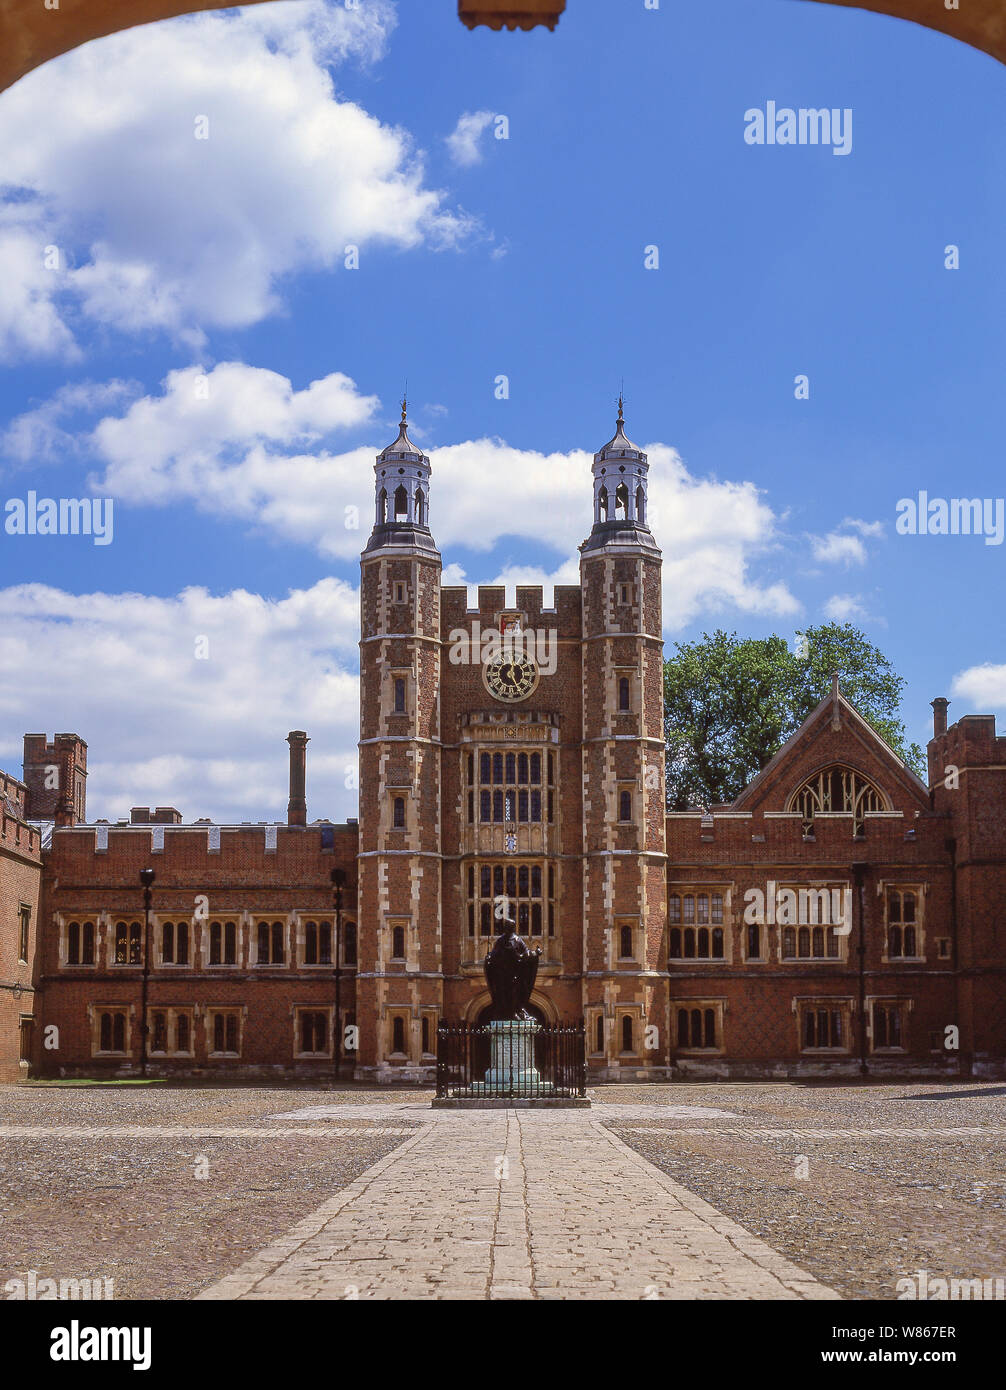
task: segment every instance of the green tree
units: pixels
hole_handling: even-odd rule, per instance
[[[693,643],[679,645],[664,666],[667,807],[671,811],[731,802],[798,728],[831,688],[832,672],[839,672],[842,692],[896,753],[918,772],[923,768],[922,751],[917,744],[908,745],[900,712],[904,682],[884,655],[852,624],[830,623],[797,631],[795,653],[784,638],[746,639],[719,630]]]

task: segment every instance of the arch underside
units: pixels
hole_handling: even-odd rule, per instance
[[[223,8],[214,0],[58,0],[58,8],[47,9],[41,0],[5,0],[0,11],[0,91],[5,90],[26,73],[57,56],[91,40],[132,27],[190,13]],[[799,3],[826,3],[867,10],[914,22],[941,31],[1006,62],[1006,11],[1001,0],[963,0],[959,9],[948,9],[938,0],[799,0]],[[520,0],[484,0],[483,8],[501,16],[521,10]],[[450,16],[456,0],[434,0]],[[579,0],[569,0],[570,8]],[[259,4],[265,0],[247,0]]]
[[[558,1013],[552,1000],[541,990],[536,989],[531,993],[528,1009],[548,1025],[558,1023]],[[487,989],[472,997],[467,1003],[463,1012],[464,1022],[474,1025],[487,1021],[480,1016],[492,1007],[491,993]]]

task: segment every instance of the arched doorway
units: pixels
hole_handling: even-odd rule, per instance
[[[491,1002],[481,1009],[473,1021],[476,1026],[486,1026],[492,1019],[492,1007]],[[537,1005],[532,1001],[528,1006],[528,1011],[540,1024],[547,1024],[549,1020],[542,1008]]]
[[[490,1066],[492,1059],[492,1045],[489,1033],[478,1035],[471,1040],[471,1065],[473,1079],[481,1079]],[[469,1006],[468,1021],[474,1027],[484,1027],[492,1021],[492,1002],[487,990]],[[535,991],[528,1005],[528,1012],[541,1024],[546,1025],[556,1022],[555,1013],[549,1002]],[[545,1040],[535,1039],[535,1065],[540,1068],[544,1060]]]

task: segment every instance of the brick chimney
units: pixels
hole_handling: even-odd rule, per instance
[[[938,738],[947,732],[948,720],[947,712],[950,701],[943,697],[938,697],[931,702],[934,713],[934,737]]]
[[[306,746],[309,740],[305,731],[290,731],[287,741],[290,749],[289,760],[289,797],[287,815],[288,826],[305,826],[307,822],[307,812],[305,795],[306,773]]]
[[[25,806],[26,818],[34,820],[53,820],[62,825],[73,825],[86,819],[86,765],[87,745],[76,734],[60,733],[49,740],[46,735],[24,734],[23,780],[26,785]]]
[[[76,815],[74,807],[74,756],[69,746],[57,742],[58,754],[58,767],[60,767],[60,788],[53,817],[54,824],[58,826],[76,826]]]

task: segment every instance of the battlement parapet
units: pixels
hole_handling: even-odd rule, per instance
[[[445,638],[452,628],[471,626],[471,618],[478,617],[483,627],[497,627],[499,613],[520,613],[525,627],[557,629],[561,636],[579,638],[581,625],[581,589],[575,585],[555,585],[551,604],[547,603],[543,586],[519,585],[509,591],[515,602],[507,603],[508,589],[501,585],[479,585],[477,589],[477,607],[469,607],[469,588],[465,586],[444,586],[441,591],[441,623]]]
[[[1006,771],[1006,736],[997,734],[995,715],[965,715],[942,734],[931,740],[929,746],[931,769],[935,760],[939,770],[946,766],[967,767],[996,766]]]
[[[204,882],[231,879],[236,883],[326,878],[332,866],[353,867],[358,849],[358,825],[352,824],[316,823],[303,827],[291,827],[281,823],[236,825],[148,823],[107,825],[102,823],[55,829],[47,859],[48,874],[134,884],[141,867],[154,866],[158,881]]]
[[[0,816],[0,848],[4,849],[35,860],[41,860],[42,840],[40,830],[26,823],[21,814],[9,815],[5,808]]]
[[[854,836],[855,820],[852,813],[824,813],[815,817],[812,833],[804,835],[803,817],[797,812],[710,812],[669,812],[666,818],[667,855],[671,863],[701,858],[710,863],[784,862],[789,863],[916,862],[922,860],[947,860],[948,817],[940,813],[893,811],[868,812],[863,816],[862,833]]]

